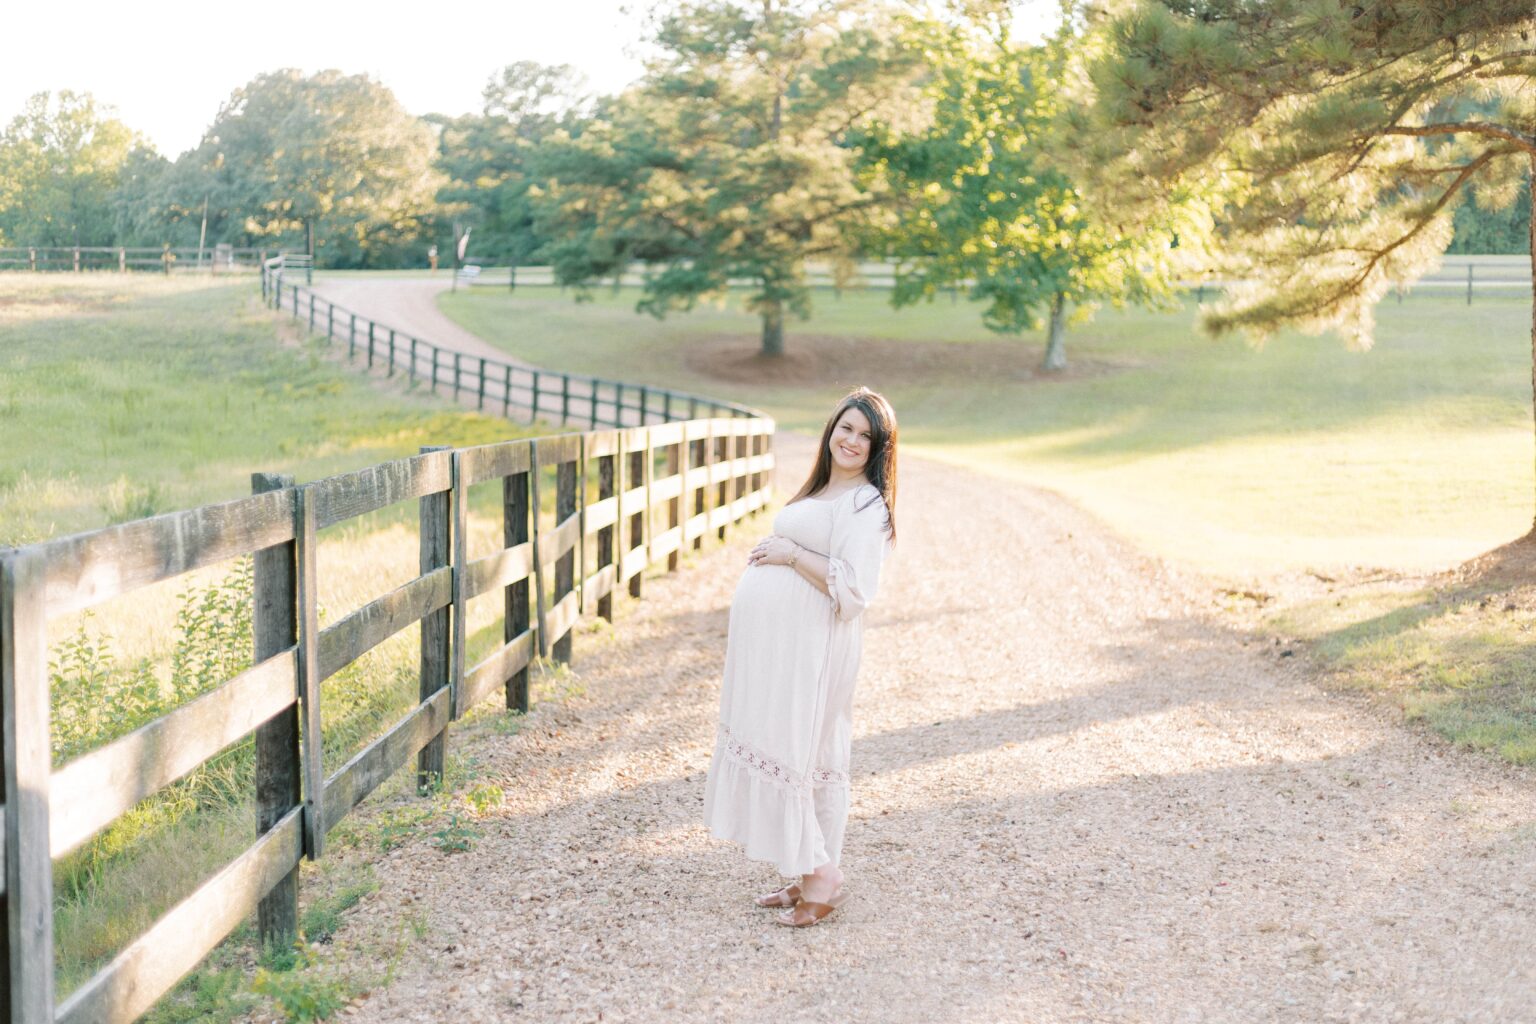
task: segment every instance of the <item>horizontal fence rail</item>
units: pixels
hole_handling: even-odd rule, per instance
[[[685,396],[653,406],[607,394],[576,411],[609,427],[456,449],[443,447],[301,485],[280,474],[256,474],[252,496],[0,552],[0,694],[3,698],[0,907],[6,920],[0,986],[8,1020],[28,1024],[132,1021],[147,1010],[254,911],[265,941],[296,933],[298,864],[324,855],[326,834],[414,756],[417,786],[423,790],[442,776],[448,725],[497,693],[509,710],[529,710],[529,670],[538,656],[570,662],[575,628],[584,615],[611,619],[617,591],[640,597],[643,571],[653,565],[676,569],[679,553],[763,508],[771,498],[773,420],[755,411]],[[252,666],[156,720],[54,768],[50,756],[48,622],[233,557],[254,562]],[[52,861],[89,841],[137,804],[253,734],[258,822],[254,841],[61,1002],[54,991]],[[417,576],[321,629],[318,619],[317,531],[396,504],[417,505],[421,563]],[[320,723],[320,684],[383,642],[407,630],[420,631],[420,699],[407,713],[335,771],[325,774]],[[467,544],[469,488],[500,485],[501,544],[472,558]],[[468,603],[492,595],[500,595],[501,643],[472,663],[467,654]],[[271,295],[311,298],[271,281]],[[729,414],[682,418],[702,408]],[[539,370],[555,381],[585,379]]]
[[[259,269],[273,250],[218,245],[205,247],[106,247],[84,246],[58,247],[0,247],[0,270],[21,270],[37,272],[112,272],[149,271],[166,273],[189,270],[228,271],[253,271]]]
[[[497,412],[509,418],[516,414],[531,422],[541,421],[592,428],[633,426],[704,417],[755,417],[761,414],[749,407],[681,391],[535,367],[467,354],[435,344],[347,309],[284,277],[302,273],[309,280],[311,265],[275,256],[262,265],[263,300],[273,309],[286,312],[331,346],[345,345],[347,358],[384,373],[464,401],[473,396],[477,410]]]

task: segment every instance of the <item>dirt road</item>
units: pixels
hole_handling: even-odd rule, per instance
[[[700,821],[730,597],[751,542],[771,525],[763,517],[623,608],[613,634],[578,636],[575,667],[583,692],[537,706],[517,735],[483,740],[481,772],[508,794],[471,851],[447,857],[419,841],[378,865],[379,891],[351,913],[349,929],[388,919],[408,899],[430,926],[393,981],[347,1012],[356,1021],[1295,1022],[1518,1022],[1536,1018],[1536,779],[1530,773],[1455,751],[1362,701],[1319,690],[1304,665],[1223,622],[1198,582],[1173,578],[1060,497],[914,458],[901,462],[900,548],[867,625],[865,662],[855,707],[852,810],[843,864],[854,899],[821,927],[779,928],[749,897],[776,884],[776,872],[707,835]],[[782,481],[797,481],[809,462],[807,441],[781,436]]]

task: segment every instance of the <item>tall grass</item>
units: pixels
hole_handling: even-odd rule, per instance
[[[0,275],[0,437],[9,456],[0,471],[0,543],[19,544],[248,494],[253,470],[287,472],[304,481],[414,453],[424,444],[466,445],[518,437],[528,429],[459,409],[432,395],[381,391],[305,342],[280,343],[279,322],[256,303],[254,282],[79,276]],[[54,763],[61,764],[166,713],[231,678],[251,663],[251,562],[246,557],[157,584],[48,623]],[[254,750],[247,738],[133,809],[55,866],[55,930],[59,992],[68,992],[254,839]],[[381,733],[417,700],[418,636],[408,629],[324,682],[320,701],[327,774]],[[414,501],[321,531],[318,554],[322,627],[416,574]],[[471,542],[486,548],[501,532],[496,495],[479,488],[469,516]],[[499,640],[499,606],[476,601],[467,624],[477,653]],[[207,993],[170,1002],[183,1006],[235,1005],[243,1000]],[[195,983],[225,991],[212,974]]]

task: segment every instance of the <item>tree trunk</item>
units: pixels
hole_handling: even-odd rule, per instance
[[[1528,222],[1528,229],[1530,244],[1530,260],[1532,283],[1532,386],[1533,410],[1536,410],[1536,152],[1529,154],[1530,174],[1528,182],[1528,190],[1531,194],[1532,204]],[[1536,518],[1533,518],[1533,530],[1536,530]]]
[[[1048,372],[1057,372],[1066,368],[1066,359],[1064,347],[1065,321],[1064,311],[1065,301],[1063,293],[1058,291],[1052,301],[1047,344],[1041,370]]]
[[[783,310],[781,302],[775,301],[763,307],[762,318],[762,341],[761,354],[765,356],[782,357],[784,352]]]

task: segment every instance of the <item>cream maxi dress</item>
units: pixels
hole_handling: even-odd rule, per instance
[[[828,499],[806,498],[785,507],[774,520],[772,531],[828,558],[828,596],[787,565],[750,565],[741,578],[732,601],[716,741],[705,791],[704,819],[713,836],[739,842],[751,859],[773,862],[784,876],[798,876],[839,860],[848,810],[852,699],[861,656],[862,613],[875,596],[888,546],[885,505],[876,488],[866,484]]]

